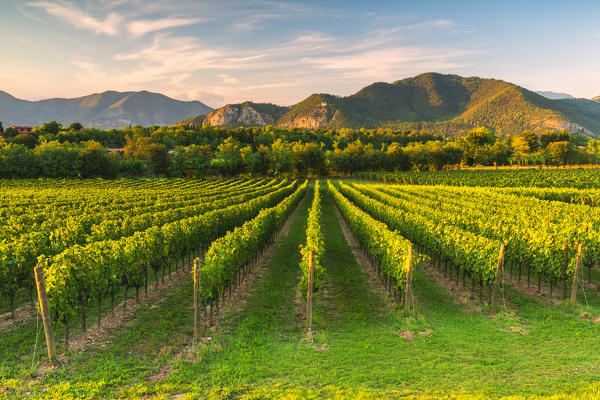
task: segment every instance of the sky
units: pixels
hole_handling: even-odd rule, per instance
[[[55,97],[76,97],[107,90],[149,90],[182,100],[199,100],[213,107],[250,100],[285,105],[295,104],[313,93],[349,95],[374,82],[390,82],[431,71],[506,80],[533,90],[557,91],[588,98],[600,95],[600,1],[511,0],[397,1],[323,0],[319,1],[227,0],[203,1],[177,0],[0,0],[0,89],[22,99],[33,100]]]

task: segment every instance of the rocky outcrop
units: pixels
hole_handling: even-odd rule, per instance
[[[206,117],[203,123],[206,125],[217,126],[254,126],[261,127],[274,124],[275,122],[272,116],[268,114],[259,112],[250,106],[245,104],[229,104],[210,113]]]
[[[577,123],[566,120],[562,120],[557,128],[560,129],[565,129],[571,132],[577,132],[585,134],[589,136],[595,136],[593,132]]]
[[[304,115],[300,114],[292,117],[285,121],[281,121],[277,126],[284,128],[293,128],[316,129],[325,127],[331,120],[330,113],[328,109],[328,103],[323,102],[316,108]]]

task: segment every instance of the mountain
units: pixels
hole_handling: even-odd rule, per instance
[[[593,136],[600,134],[600,102],[580,99],[568,99],[552,100],[512,83],[494,79],[427,73],[390,83],[376,82],[347,97],[341,97],[328,94],[314,94],[289,108],[272,106],[276,110],[258,110],[252,102],[244,105],[228,105],[212,112],[203,123],[209,125],[228,126],[262,126],[273,123],[282,128],[327,129],[360,128],[426,129],[433,132],[451,136],[463,134],[470,128],[484,125],[495,129],[502,134],[514,134],[530,129],[538,132],[547,129],[567,129]]]
[[[600,99],[595,100],[591,100],[582,98],[575,98],[571,99],[563,99],[557,100],[557,102],[567,108],[575,110],[582,115],[592,120],[596,121],[600,121]]]
[[[5,92],[0,91],[0,120],[5,126],[14,125],[38,125],[51,120],[56,120],[66,126],[73,122],[79,122],[85,126],[91,126],[103,129],[117,128],[123,126],[140,124],[144,126],[159,125],[170,125],[190,115],[205,114],[209,113],[213,109],[198,101],[181,101],[170,98],[161,94],[144,91],[136,92],[123,92],[109,91],[76,98],[56,98],[37,101],[29,101],[18,99]]]
[[[575,97],[571,95],[566,93],[560,93],[549,91],[537,91],[534,93],[536,93],[546,98],[555,100],[560,99],[574,98]]]

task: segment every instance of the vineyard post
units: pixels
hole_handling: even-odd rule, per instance
[[[571,302],[575,302],[576,298],[578,281],[578,277],[581,265],[582,257],[583,245],[579,244],[577,256],[576,266],[574,275],[573,280],[573,284],[571,294]]]
[[[412,282],[413,260],[413,245],[409,243],[408,256],[408,264],[407,279],[405,292],[404,305],[404,312],[408,312],[410,308],[410,303],[412,295]]]
[[[198,259],[194,259],[194,271],[193,275],[194,279],[194,295],[193,293],[194,301],[194,340],[198,340],[200,333],[201,328],[200,305],[199,286],[200,288],[199,281],[199,270]]]
[[[307,304],[307,331],[308,335],[311,335],[312,325],[312,304],[313,286],[314,264],[314,251],[310,249],[309,254],[309,269],[308,273]]]
[[[565,240],[565,276],[568,269],[568,253],[569,247],[568,240],[569,239]],[[567,280],[565,277],[565,280],[563,290],[563,300],[567,299],[566,298],[567,286]]]
[[[36,283],[39,301],[43,322],[49,359],[52,361],[56,361],[56,351],[55,344],[51,322],[46,289],[45,284],[43,267],[41,265],[37,265],[34,270],[35,272]]]
[[[492,296],[491,301],[491,306],[493,310],[496,306],[496,302],[498,287],[500,282],[501,276],[501,271],[504,263],[504,259],[505,243],[501,243],[497,266]]]

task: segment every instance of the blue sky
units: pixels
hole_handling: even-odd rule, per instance
[[[504,79],[534,90],[567,92],[579,97],[600,96],[600,1],[426,1],[296,1],[248,0],[244,1],[136,0],[3,0],[0,4],[0,33],[2,53],[0,88],[18,97],[31,100],[52,97],[73,97],[106,90],[150,90],[183,100],[200,100],[213,107],[248,100],[292,104],[315,92],[348,95],[373,82],[389,82],[430,71]]]

